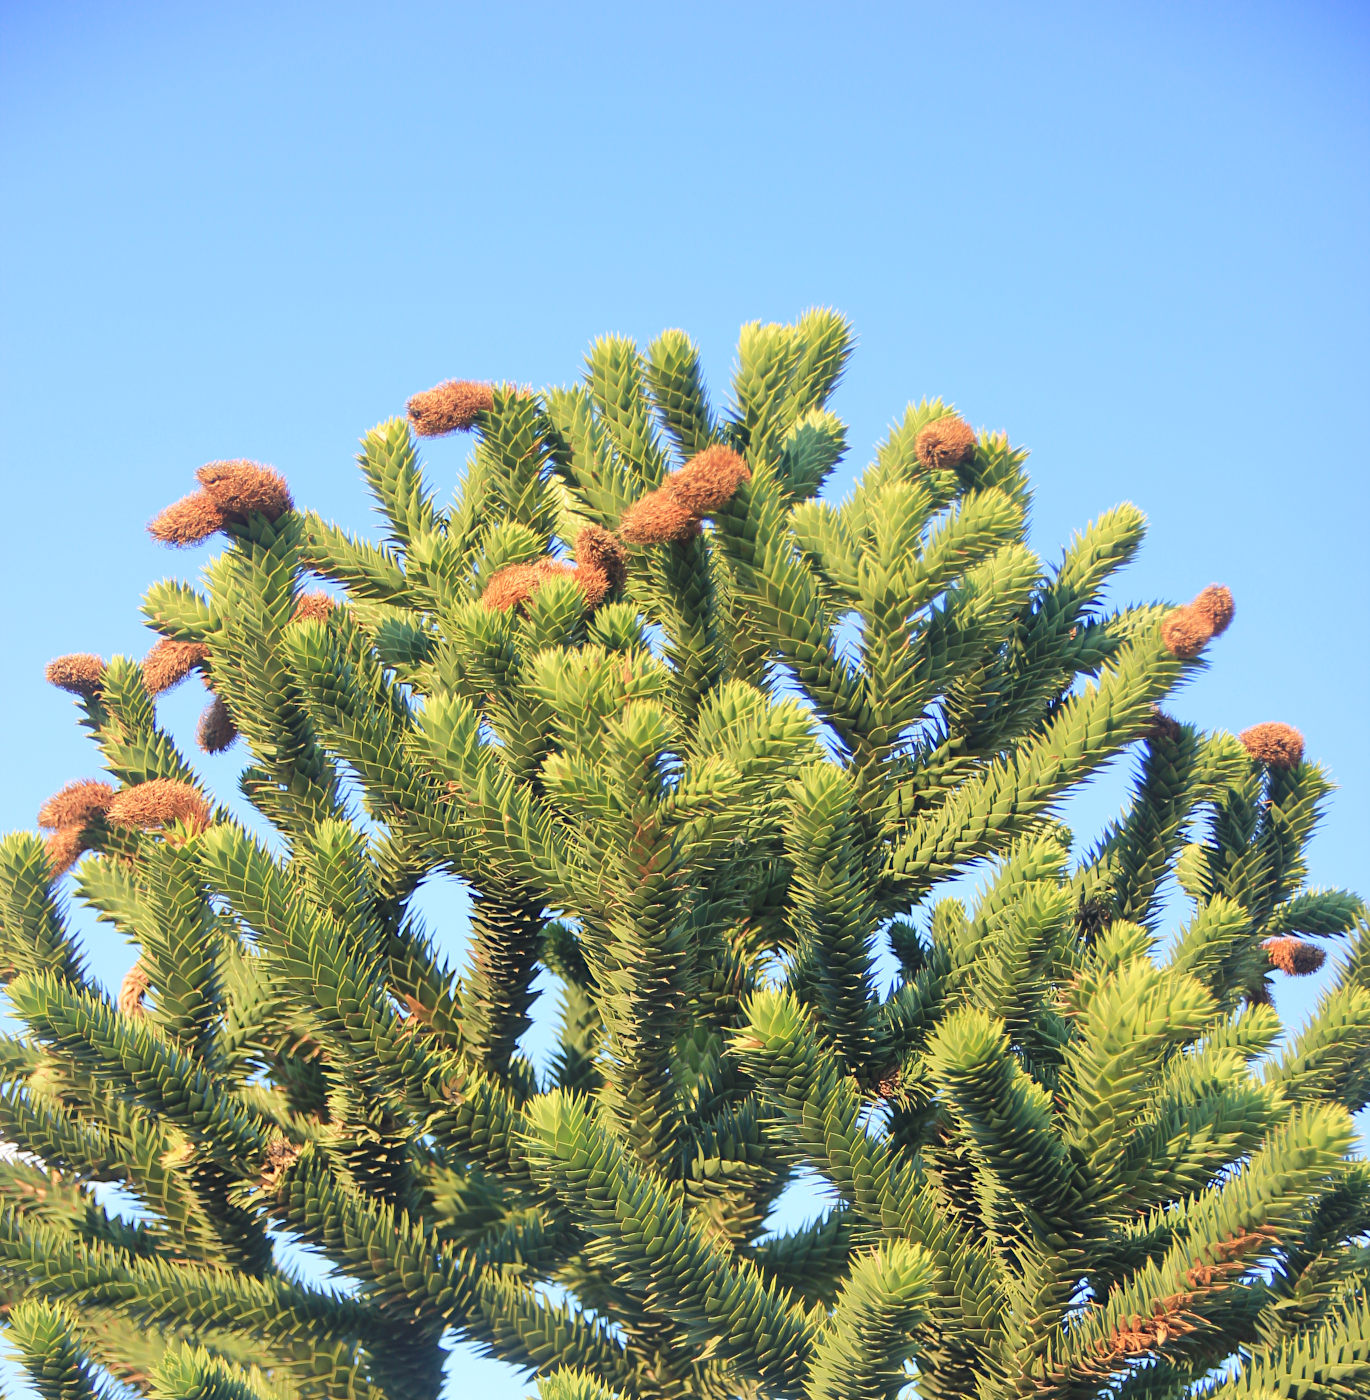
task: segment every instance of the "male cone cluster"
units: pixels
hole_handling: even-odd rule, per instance
[[[626,580],[626,558],[622,546],[613,534],[592,524],[583,528],[575,539],[576,565],[545,558],[531,563],[510,565],[492,575],[480,598],[486,606],[501,611],[523,607],[548,577],[566,577],[572,579],[583,595],[587,608],[594,611]]]
[[[716,443],[691,458],[682,469],[668,476],[662,486],[642,497],[625,512],[620,525],[620,536],[631,545],[649,545],[683,541],[699,533],[701,520],[719,510],[731,500],[741,485],[752,478],[750,471],[740,453]]]
[[[40,809],[37,818],[39,827],[48,832],[45,841],[49,869],[55,877],[71,867],[88,847],[88,830],[108,811],[116,792],[110,784],[95,779],[81,779],[68,784],[47,800]]]
[[[174,779],[159,778],[116,791],[110,784],[94,779],[75,780],[45,801],[38,813],[38,826],[49,833],[45,838],[49,868],[54,878],[69,869],[90,846],[97,823],[148,831],[182,821],[198,832],[209,825],[211,814],[208,802],[194,786]]]
[[[1234,605],[1231,591],[1223,585],[1213,584],[1204,589],[1188,604],[1172,610],[1162,623],[1162,639],[1167,649],[1179,659],[1190,660],[1198,656],[1213,637],[1224,632],[1234,616]]]
[[[167,507],[148,524],[148,532],[158,541],[179,546],[199,544],[231,523],[240,523],[256,512],[273,522],[294,506],[285,478],[272,468],[248,460],[212,461],[198,469],[196,475],[202,488]]]
[[[141,667],[145,685],[150,694],[158,696],[177,686],[195,669],[208,674],[208,647],[201,643],[162,639],[152,649],[144,659]],[[215,694],[200,718],[197,731],[197,742],[203,752],[218,753],[228,748],[237,737],[237,729],[228,710],[221,697]]]

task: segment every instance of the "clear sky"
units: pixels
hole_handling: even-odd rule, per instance
[[[1026,4],[623,4],[79,3],[10,0],[0,8],[0,464],[10,523],[0,555],[0,830],[29,825],[47,793],[98,766],[66,699],[41,681],[45,660],[66,650],[142,653],[141,592],[168,572],[192,578],[208,551],[168,556],[142,526],[210,458],[250,456],[279,466],[302,502],[362,531],[371,517],[352,457],[358,435],[446,376],[566,382],[595,334],[686,327],[702,343],[721,397],[741,321],[788,319],[817,302],[853,317],[861,343],[834,407],[850,422],[854,469],[909,399],[933,393],[1033,449],[1035,545],[1053,559],[1073,529],[1125,497],[1148,512],[1151,535],[1122,595],[1183,600],[1214,579],[1233,587],[1238,613],[1207,674],[1174,703],[1182,719],[1235,730],[1267,718],[1293,722],[1342,787],[1312,853],[1314,882],[1370,889],[1367,411],[1370,366],[1370,11],[1361,3]],[[506,1368],[457,1356],[449,1389],[501,1399],[527,1393]],[[445,495],[462,453],[444,442],[428,458]],[[1117,778],[1076,810],[1093,825],[1118,801]],[[180,694],[165,709],[187,735],[202,697]],[[115,980],[131,955],[97,943],[96,966]],[[234,762],[204,765],[224,791]],[[461,918],[438,900],[458,950]],[[1280,1000],[1297,1017],[1308,995]]]

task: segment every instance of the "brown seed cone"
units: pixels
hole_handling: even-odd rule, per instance
[[[627,557],[623,545],[615,535],[597,526],[588,525],[577,534],[574,545],[578,568],[592,567],[604,573],[609,590],[616,590],[622,587],[627,577]]]
[[[137,1017],[145,1014],[143,1002],[150,985],[150,978],[139,960],[135,962],[122,979],[118,995],[117,1004],[120,1013],[127,1017]]]
[[[59,830],[70,827],[82,830],[95,818],[106,811],[116,792],[109,783],[93,779],[81,779],[69,783],[43,803],[38,812],[38,825],[45,830]]]
[[[207,491],[201,490],[184,497],[162,510],[147,526],[149,534],[158,541],[178,546],[187,546],[199,544],[223,528],[232,516]]]
[[[336,605],[328,594],[318,591],[302,593],[296,601],[293,613],[293,620],[315,620],[326,621]]]
[[[293,499],[283,476],[273,468],[247,460],[212,461],[199,468],[195,474],[201,485],[216,504],[231,516],[244,519],[252,513],[260,513],[273,522],[293,507]]]
[[[1292,936],[1283,936],[1269,939],[1263,943],[1270,964],[1291,976],[1302,976],[1309,975],[1319,970],[1325,962],[1325,951],[1317,946]]]
[[[231,715],[221,697],[215,695],[199,719],[197,729],[197,743],[202,751],[212,754],[223,752],[235,742],[239,733]]]
[[[190,784],[168,778],[157,778],[124,789],[115,796],[107,811],[107,818],[112,824],[146,830],[150,830],[178,821],[185,822],[198,831],[210,825],[211,815],[209,806],[204,796]]]
[[[1212,630],[1212,635],[1220,635],[1227,629],[1234,615],[1235,607],[1231,591],[1225,585],[1213,584],[1205,588],[1192,600],[1191,607],[1208,621]]]
[[[89,698],[99,694],[103,680],[104,662],[97,654],[70,654],[55,658],[45,667],[45,677],[48,682],[61,689]]]
[[[1162,641],[1168,651],[1177,658],[1186,660],[1193,659],[1199,655],[1213,634],[1212,627],[1207,617],[1200,613],[1191,605],[1185,605],[1171,611],[1164,620],[1161,631]]]
[[[958,416],[950,415],[933,421],[920,430],[915,439],[915,453],[920,463],[929,470],[957,466],[969,460],[974,452],[976,444],[975,434],[968,424]]]
[[[51,833],[44,838],[50,879],[56,879],[72,867],[88,847],[82,827],[72,826]]]
[[[494,401],[494,389],[490,383],[450,380],[410,397],[407,406],[408,418],[416,434],[423,437],[439,436],[473,427],[480,414],[492,409]]]
[[[709,516],[731,501],[742,483],[751,480],[751,473],[741,454],[721,444],[715,444],[705,449],[689,460],[681,470],[668,477],[665,487],[694,517]]]
[[[1268,722],[1255,725],[1243,731],[1239,736],[1241,742],[1253,759],[1270,768],[1284,770],[1293,768],[1301,762],[1304,750],[1303,736],[1298,730],[1283,722]]]
[[[152,695],[159,695],[177,685],[208,658],[208,647],[201,643],[162,639],[150,651],[143,661],[141,666],[145,687]]]
[[[700,533],[699,521],[669,489],[659,489],[642,497],[627,510],[621,520],[619,533],[622,540],[632,545],[649,545],[684,541]]]

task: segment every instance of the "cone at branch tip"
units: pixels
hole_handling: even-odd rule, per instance
[[[161,542],[179,546],[198,545],[231,522],[244,521],[252,513],[260,513],[273,522],[294,506],[286,480],[274,468],[246,460],[212,461],[200,467],[196,474],[202,489],[180,499],[160,512],[148,525],[149,534]]]
[[[177,500],[157,514],[147,525],[148,533],[159,542],[181,547],[196,545],[211,537],[228,523],[229,515],[207,491],[201,490]]]
[[[335,602],[328,594],[318,591],[303,593],[298,597],[293,610],[293,620],[313,620],[326,621],[336,606]]]
[[[260,1181],[262,1188],[268,1191],[274,1191],[278,1187],[282,1177],[300,1156],[301,1149],[286,1139],[283,1135],[277,1134],[268,1143]]]
[[[1199,655],[1213,635],[1211,623],[1190,605],[1185,605],[1171,611],[1163,621],[1161,633],[1163,643],[1171,655],[1183,660],[1191,660]]]
[[[1164,618],[1161,631],[1163,643],[1172,656],[1188,661],[1198,656],[1211,638],[1225,630],[1232,618],[1234,607],[1231,592],[1224,586],[1215,584],[1207,587],[1189,603],[1174,609]]]
[[[661,488],[642,497],[625,511],[620,523],[619,535],[625,542],[635,545],[653,545],[684,541],[701,533],[699,520],[671,491]]]
[[[1263,945],[1271,965],[1291,976],[1306,976],[1318,971],[1325,963],[1325,953],[1323,949],[1296,937],[1284,936],[1266,940]]]
[[[141,664],[144,683],[150,694],[159,695],[179,684],[197,667],[203,665],[208,656],[208,648],[203,643],[161,639],[149,652]]]
[[[215,695],[200,717],[197,727],[197,743],[201,750],[211,755],[225,751],[236,741],[239,732],[227,707],[220,696]]]
[[[127,1017],[136,1017],[144,1015],[143,1001],[150,986],[150,978],[140,961],[135,961],[121,981],[117,1002],[120,1013]]]
[[[589,525],[580,531],[575,542],[577,562],[574,566],[563,561],[545,558],[528,563],[509,565],[492,575],[481,595],[482,604],[497,610],[521,609],[549,577],[569,577],[576,583],[587,605],[592,611],[601,605],[611,593],[622,586],[627,574],[626,556],[621,543],[614,535],[598,526]]]
[[[49,877],[54,880],[70,869],[88,848],[84,828],[80,826],[69,826],[48,834],[44,840]]]
[[[627,556],[619,539],[612,533],[598,526],[588,525],[577,534],[574,545],[578,571],[593,569],[604,574],[610,591],[620,589],[627,580]]]
[[[541,581],[541,576],[533,563],[508,565],[492,575],[481,595],[481,602],[491,608],[502,611],[521,606],[533,595]]]
[[[1205,588],[1195,597],[1190,606],[1208,621],[1213,635],[1220,635],[1227,629],[1234,615],[1234,602],[1232,593],[1225,585],[1213,584]]]
[[[293,499],[283,476],[272,467],[242,459],[206,463],[197,470],[196,477],[213,501],[233,518],[244,519],[254,513],[260,513],[273,522],[293,507]]]
[[[70,693],[89,698],[98,695],[103,681],[104,661],[96,654],[70,654],[55,658],[45,667],[45,678],[51,684]]]
[[[202,830],[210,824],[211,816],[209,805],[203,794],[190,784],[169,778],[157,778],[125,788],[114,797],[107,810],[107,819],[111,824],[143,830],[151,830],[182,821],[196,830]]]
[[[1252,758],[1269,768],[1283,770],[1292,769],[1302,761],[1305,740],[1298,730],[1283,722],[1266,722],[1248,728],[1239,735],[1241,743]]]
[[[751,473],[743,457],[732,449],[720,444],[714,444],[691,458],[682,469],[668,477],[662,489],[669,491],[680,504],[696,518],[711,515],[729,502],[743,483],[751,480]]]
[[[1180,723],[1157,706],[1153,704],[1151,719],[1145,735],[1154,741],[1163,741],[1175,744],[1182,738],[1183,727]]]
[[[417,436],[434,437],[469,429],[475,425],[481,413],[490,411],[494,403],[494,385],[484,382],[449,380],[412,396],[407,403],[408,420]]]
[[[963,419],[956,415],[949,415],[933,421],[921,429],[915,439],[915,456],[926,469],[932,470],[958,466],[969,460],[974,453],[976,442],[975,433]]]
[[[45,801],[39,810],[37,820],[40,827],[47,830],[58,830],[72,826],[82,831],[93,820],[107,810],[115,795],[115,789],[108,783],[94,779],[80,779],[69,783]]]

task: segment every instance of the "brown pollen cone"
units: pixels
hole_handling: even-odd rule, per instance
[[[614,534],[595,525],[587,525],[577,535],[574,542],[575,555],[579,569],[590,567],[603,572],[611,590],[621,588],[627,579],[627,556],[622,544]]]
[[[1162,622],[1161,635],[1163,643],[1171,655],[1183,660],[1193,659],[1199,655],[1213,634],[1212,627],[1207,617],[1200,613],[1191,605],[1185,605],[1171,611]]]
[[[115,790],[110,784],[96,779],[80,779],[69,783],[44,802],[38,813],[38,825],[48,831],[72,827],[82,830],[96,817],[104,813],[115,796]]]
[[[1180,723],[1160,709],[1159,706],[1153,705],[1151,718],[1146,731],[1146,736],[1152,740],[1176,743],[1182,738],[1183,728]]]
[[[1259,985],[1247,993],[1248,1004],[1266,1006],[1273,1005],[1273,997],[1268,982],[1263,978]]]
[[[199,830],[209,826],[211,817],[209,806],[204,796],[190,784],[168,778],[157,778],[124,789],[117,794],[108,808],[107,817],[112,824],[146,830],[182,821]]]
[[[922,465],[930,470],[958,466],[969,460],[973,454],[976,444],[975,433],[960,416],[950,415],[933,421],[920,430],[915,439],[915,454]]]
[[[1210,623],[1213,635],[1220,635],[1227,629],[1234,615],[1235,607],[1231,591],[1225,585],[1213,584],[1203,589],[1192,601],[1190,606]]]
[[[1238,736],[1251,758],[1270,768],[1284,770],[1297,766],[1302,760],[1304,748],[1303,736],[1298,730],[1283,722],[1268,722],[1249,727]]]
[[[162,639],[149,652],[142,662],[141,667],[145,686],[152,695],[159,695],[177,685],[208,658],[208,648],[202,643]]]
[[[280,1135],[276,1135],[270,1140],[267,1147],[261,1178],[261,1186],[269,1192],[277,1189],[284,1174],[300,1155],[300,1148]]]
[[[607,599],[611,590],[609,578],[603,570],[593,565],[579,565],[573,572],[574,579],[581,592],[587,606],[592,611],[596,609]]]
[[[689,460],[681,470],[668,477],[665,487],[695,518],[710,515],[730,502],[742,483],[751,480],[751,473],[743,457],[735,451],[721,444],[715,444],[705,449]]]
[[[139,960],[135,962],[122,979],[117,1000],[117,1005],[120,1013],[127,1017],[135,1017],[144,1015],[143,1000],[150,986],[150,978]]]
[[[542,577],[534,564],[515,564],[504,567],[492,575],[481,595],[481,602],[487,606],[502,611],[524,604],[538,588]]]
[[[318,591],[301,593],[297,599],[293,612],[293,620],[313,620],[326,621],[336,605],[328,594]]]
[[[293,499],[283,476],[273,468],[249,460],[211,461],[196,471],[197,480],[217,505],[232,516],[244,518],[253,513],[260,513],[273,522],[293,507]]]
[[[207,491],[201,490],[184,497],[165,508],[149,522],[147,528],[150,535],[158,541],[178,546],[198,545],[225,526],[231,515]]]
[[[620,537],[629,544],[640,545],[662,544],[687,540],[700,532],[699,521],[670,489],[659,489],[642,497],[625,512],[620,524]]]
[[[407,409],[409,421],[416,434],[422,437],[440,436],[473,427],[481,413],[491,410],[494,403],[494,389],[490,383],[450,380],[416,394],[408,400]]]
[[[216,694],[200,717],[197,727],[197,743],[202,751],[212,754],[223,752],[233,744],[239,732],[222,698]]]
[[[1292,936],[1283,936],[1266,940],[1263,944],[1270,964],[1291,976],[1302,976],[1309,975],[1319,970],[1325,962],[1325,951],[1317,946]]]
[[[45,667],[45,680],[63,690],[89,698],[99,694],[104,672],[104,661],[96,654],[70,654],[55,658]]]
[[[71,826],[51,833],[44,838],[49,876],[54,880],[72,867],[87,848],[83,827]]]
[[[896,1097],[901,1093],[903,1086],[903,1080],[902,1067],[898,1063],[884,1072],[877,1086],[877,1092],[880,1097],[888,1100]]]

